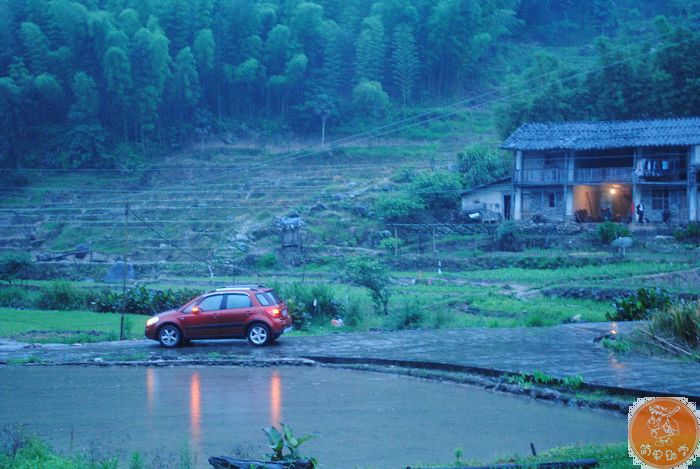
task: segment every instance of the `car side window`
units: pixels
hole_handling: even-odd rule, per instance
[[[226,309],[230,309],[243,308],[252,306],[251,300],[248,295],[244,294],[228,294],[226,302]]]
[[[222,301],[223,295],[215,295],[204,298],[199,304],[199,308],[203,311],[211,311],[220,310]]]

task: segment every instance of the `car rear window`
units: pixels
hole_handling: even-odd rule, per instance
[[[272,300],[264,293],[258,293],[257,292],[256,297],[261,305],[264,306],[268,306],[272,304]]]
[[[282,302],[282,300],[278,297],[274,291],[275,290],[269,290],[271,291],[267,291],[266,293],[272,302],[272,304],[278,304]]]
[[[247,294],[228,294],[226,301],[226,309],[230,309],[243,308],[252,306],[251,300]]]

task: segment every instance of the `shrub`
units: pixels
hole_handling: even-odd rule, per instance
[[[393,322],[392,326],[397,329],[416,329],[422,327],[426,318],[425,305],[420,300],[415,297],[411,297],[404,301],[398,311],[392,315]]]
[[[680,344],[689,346],[692,350],[700,348],[700,301],[688,302],[690,301],[678,301],[672,303],[666,308],[655,313],[651,318],[650,330],[656,335],[671,337]]]
[[[459,164],[459,170],[462,175],[462,179],[465,187],[473,187],[492,182],[505,176],[510,172],[511,158],[510,154],[503,151],[495,150],[493,146],[481,144],[473,144],[464,149],[464,151],[458,154]]]
[[[286,303],[290,314],[293,320],[295,329],[306,330],[314,323],[325,323],[334,318],[343,317],[343,306],[335,299],[333,289],[326,285],[307,285],[299,283],[294,283],[277,288],[280,295]]]
[[[674,237],[680,241],[685,241],[700,244],[700,223],[692,222],[685,227],[685,228],[674,231]]]
[[[404,245],[404,241],[400,238],[388,237],[390,238],[385,238],[380,241],[379,246],[380,248],[392,253],[397,249],[402,249],[400,248]]]
[[[421,198],[406,191],[399,191],[382,195],[374,202],[374,210],[378,217],[388,220],[406,217],[417,211],[425,208],[425,204]]]
[[[459,175],[455,173],[447,171],[427,171],[416,174],[408,185],[409,193],[413,194],[417,194],[426,206],[431,209],[456,209],[459,202],[462,186]]]
[[[63,310],[80,309],[85,307],[86,299],[85,293],[72,285],[68,282],[64,281],[56,281],[51,284],[45,289],[41,293],[37,301],[37,305],[40,309],[53,310]]]
[[[499,225],[496,232],[495,247],[497,250],[514,252],[523,250],[523,241],[520,237],[518,229],[514,222],[506,222]]]
[[[670,305],[671,299],[667,293],[661,289],[652,289],[640,288],[637,292],[626,297],[616,299],[614,303],[615,312],[612,314],[606,312],[606,319],[613,321],[628,321],[646,319],[652,312],[662,310]]]
[[[255,262],[255,267],[260,270],[266,270],[272,269],[276,267],[278,263],[278,259],[274,253],[266,253],[258,258]]]
[[[142,286],[138,286],[126,290],[126,303],[122,291],[114,290],[104,290],[91,300],[90,304],[93,309],[99,312],[120,312],[125,308],[125,313],[149,315],[175,308],[182,305],[191,299],[201,294],[201,291],[192,289],[166,290],[150,290]]]
[[[344,310],[343,319],[346,325],[353,328],[357,328],[364,324],[365,320],[365,316],[362,309],[361,304],[355,298],[347,300]]]
[[[388,269],[382,264],[372,259],[361,257],[356,257],[348,260],[343,269],[343,276],[354,284],[358,286],[364,287],[370,290],[370,295],[377,309],[381,309],[385,315],[388,315],[388,304],[392,292],[390,287],[391,281]]]
[[[27,275],[34,266],[34,262],[29,254],[20,252],[7,252],[0,255],[0,280],[6,281],[9,284],[16,280],[27,278]]]
[[[630,232],[627,226],[609,221],[607,221],[598,225],[596,232],[598,238],[601,242],[605,244],[609,244],[615,239],[619,237],[630,237]]]
[[[14,308],[28,308],[32,306],[32,302],[29,294],[26,289],[15,287],[5,287],[0,289],[0,306]]]

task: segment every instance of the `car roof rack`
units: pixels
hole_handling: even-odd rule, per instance
[[[257,290],[264,289],[265,287],[261,285],[257,285],[245,284],[243,285],[235,285],[227,286],[215,289],[214,291],[237,290]]]

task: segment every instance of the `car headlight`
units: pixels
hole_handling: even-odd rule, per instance
[[[150,326],[157,323],[159,321],[159,317],[155,316],[148,319],[146,323],[147,326]]]

